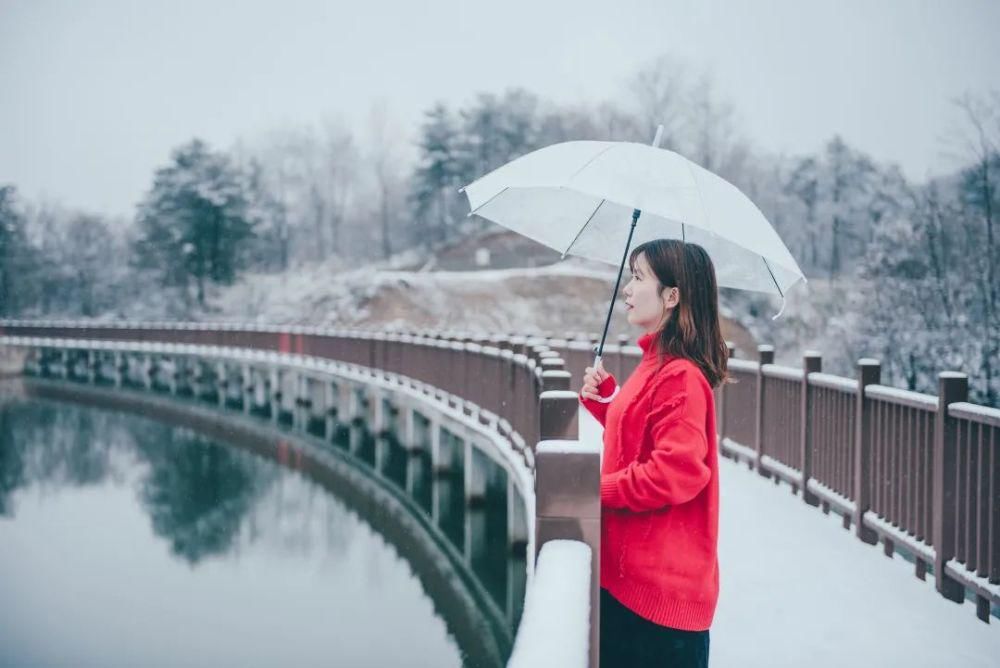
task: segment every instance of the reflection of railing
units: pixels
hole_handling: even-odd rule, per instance
[[[483,665],[497,665],[509,649],[523,599],[531,480],[522,460],[503,436],[405,377],[309,356],[202,345],[4,336],[3,343],[26,353],[24,363],[28,375],[66,380],[61,389],[31,384],[38,392],[64,392],[71,396],[95,397],[116,406],[140,406],[140,412],[181,414],[203,412],[205,404],[266,418],[266,422],[248,422],[251,433],[255,424],[287,427],[327,446],[318,456],[342,450],[414,504],[441,536],[437,546],[474,578],[457,568],[451,578],[475,594],[479,617],[489,624],[463,634]],[[309,452],[282,441],[273,456],[287,465],[300,469]],[[187,403],[164,401],[164,396],[188,397]],[[459,631],[472,620],[458,618]],[[326,397],[333,402],[314,404],[313,399]],[[245,430],[235,440],[250,441]],[[146,392],[119,392],[116,387]],[[270,383],[274,392],[259,390]]]
[[[60,381],[32,379],[19,387],[30,396],[55,399],[132,413],[194,430],[217,442],[230,444],[276,461],[284,467],[300,472],[332,493],[367,522],[405,557],[461,648],[475,665],[500,666],[510,646],[513,629],[512,614],[516,614],[523,596],[524,551],[494,549],[501,563],[482,563],[482,545],[505,545],[505,503],[496,504],[494,479],[486,470],[485,499],[464,497],[466,468],[461,457],[456,464],[454,444],[470,437],[469,430],[488,432],[477,425],[462,426],[460,416],[442,423],[455,436],[450,443],[444,469],[435,471],[426,448],[428,441],[419,439],[399,458],[403,445],[391,433],[371,434],[364,414],[336,425],[332,442],[320,428],[304,432],[305,422],[280,417],[276,426],[268,420],[247,420],[239,403],[228,399],[223,411],[215,394],[188,395],[188,401],[179,401],[165,388],[133,382],[125,392],[107,381],[71,373],[72,366],[52,366],[47,373]],[[174,345],[61,341],[66,346],[114,347],[125,352],[134,345],[146,350],[178,347]],[[218,363],[221,349],[209,346],[184,346],[187,355]],[[497,566],[509,576],[499,592],[495,589]],[[420,411],[435,411],[429,402],[421,402]],[[28,372],[43,371],[30,362]],[[394,466],[402,458],[404,467]]]

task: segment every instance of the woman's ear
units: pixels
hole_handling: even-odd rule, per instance
[[[679,303],[679,289],[675,286],[670,288],[666,289],[662,295],[664,306],[665,308],[670,309],[675,308]]]

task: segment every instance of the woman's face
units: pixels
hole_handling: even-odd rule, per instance
[[[677,305],[678,291],[676,287],[663,290],[646,259],[644,253],[640,253],[635,260],[631,281],[623,288],[628,322],[648,332],[657,331],[666,320],[670,310]]]

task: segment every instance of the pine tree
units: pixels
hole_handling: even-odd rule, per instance
[[[152,188],[139,207],[137,221],[141,231],[136,250],[142,266],[158,271],[164,284],[188,289],[192,281],[196,284],[198,303],[204,307],[206,283],[230,284],[245,266],[245,250],[255,231],[250,209],[249,183],[225,154],[212,152],[204,142],[196,139],[174,151],[171,164],[157,171]]]
[[[457,190],[460,186],[458,143],[458,131],[455,119],[447,107],[439,103],[426,112],[419,143],[419,162],[412,179],[413,185],[411,195],[415,207],[417,220],[421,222],[425,234],[431,234],[438,242],[446,237],[446,228],[454,223],[453,213],[457,209],[458,197]]]

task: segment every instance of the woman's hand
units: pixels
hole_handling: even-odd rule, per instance
[[[601,400],[597,387],[610,375],[603,367],[603,362],[599,359],[596,367],[587,367],[584,373],[583,386],[579,394],[584,398],[594,400]]]

